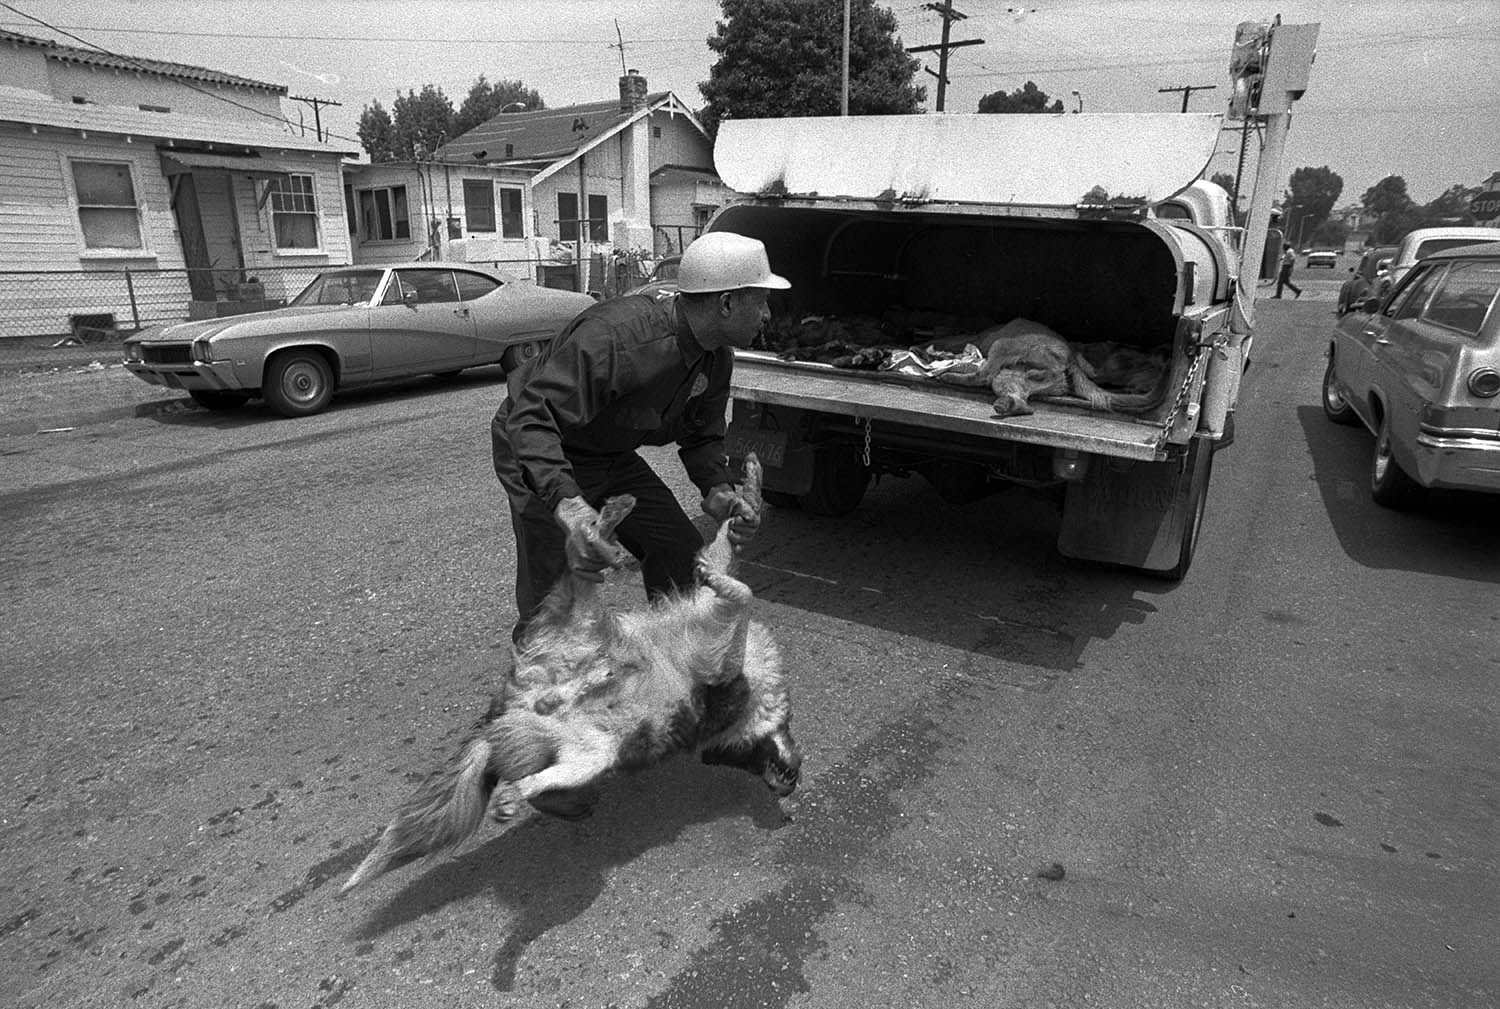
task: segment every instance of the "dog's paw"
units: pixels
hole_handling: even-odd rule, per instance
[[[489,803],[489,815],[495,822],[503,824],[515,819],[520,814],[520,807],[523,800],[519,790],[512,782],[500,782]]]

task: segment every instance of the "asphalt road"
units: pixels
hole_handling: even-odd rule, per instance
[[[0,775],[0,1004],[22,1006],[510,1006],[1455,1007],[1499,1004],[1500,744],[1495,735],[1500,541],[1493,499],[1444,495],[1420,515],[1381,511],[1363,489],[1370,436],[1324,422],[1317,404],[1328,301],[1266,303],[1233,447],[1219,457],[1199,557],[1180,586],[1062,560],[1052,548],[1059,518],[1046,498],[1021,490],[963,507],[946,507],[920,482],[884,481],[843,521],[776,510],[749,554],[746,576],[785,651],[805,763],[802,789],[780,805],[751,777],[685,760],[615,783],[593,818],[578,825],[532,816],[449,857],[407,867],[342,900],[335,893],[414,781],[444,756],[483,709],[512,621],[509,521],[489,467],[486,423],[501,387],[482,371],[446,385],[426,380],[346,398],[321,417],[285,422],[257,409],[219,416],[192,409],[1,440]],[[673,456],[654,456],[688,498]]]

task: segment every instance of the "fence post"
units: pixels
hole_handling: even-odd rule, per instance
[[[136,331],[140,331],[139,311],[133,287],[133,281],[131,272],[128,268],[124,270],[127,289],[130,302],[133,325]]]

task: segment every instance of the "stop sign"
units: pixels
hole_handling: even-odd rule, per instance
[[[1470,205],[1470,212],[1476,220],[1485,221],[1494,219],[1500,215],[1500,190],[1490,190],[1479,194],[1472,199]]]

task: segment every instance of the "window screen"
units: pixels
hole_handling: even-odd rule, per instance
[[[317,207],[312,175],[291,175],[268,181],[270,206],[272,211],[276,245],[278,249],[318,249]]]
[[[86,248],[139,249],[143,247],[138,210],[129,165],[122,163],[80,162],[71,164],[78,206],[80,224]]]
[[[525,237],[524,223],[522,213],[522,190],[514,188],[500,187],[502,238],[520,238]]]
[[[569,192],[559,192],[557,195],[559,238],[564,241],[576,241],[579,236],[579,207],[577,194]]]
[[[464,180],[463,188],[467,229],[470,233],[481,232],[491,233],[496,231],[496,223],[493,185],[487,180]]]

